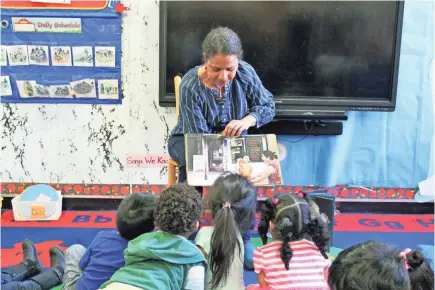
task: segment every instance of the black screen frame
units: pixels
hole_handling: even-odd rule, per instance
[[[396,109],[398,77],[400,57],[403,17],[405,1],[396,1],[395,41],[393,55],[392,79],[390,89],[390,100],[369,98],[359,99],[353,98],[321,97],[299,96],[286,96],[274,95],[277,112],[279,111],[278,118],[293,117],[297,111],[297,115],[302,115],[306,112],[329,112],[360,111],[379,111],[392,112]],[[159,105],[162,107],[175,107],[175,93],[166,91],[167,39],[167,5],[168,1],[160,1],[160,8],[159,51]]]

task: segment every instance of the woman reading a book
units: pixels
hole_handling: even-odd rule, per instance
[[[275,106],[272,94],[264,87],[256,72],[252,66],[242,60],[243,51],[241,42],[237,34],[229,28],[219,27],[210,31],[202,45],[204,64],[190,69],[183,77],[180,84],[180,112],[178,121],[168,140],[168,149],[170,157],[179,163],[179,182],[185,182],[187,177],[186,164],[184,134],[192,133],[203,134],[221,134],[228,137],[239,136],[247,133],[248,128],[253,126],[260,127],[270,122],[275,117]]]

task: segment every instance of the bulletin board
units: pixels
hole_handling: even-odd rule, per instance
[[[0,0],[1,10],[1,47],[0,61],[1,67],[0,90],[2,103],[53,103],[122,104],[121,59],[121,14],[115,11],[115,5],[121,1],[95,0],[13,0]]]

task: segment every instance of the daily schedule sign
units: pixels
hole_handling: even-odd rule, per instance
[[[121,91],[121,14],[115,11],[116,5],[122,1],[95,0],[91,1],[75,0],[0,0],[1,14],[1,29],[0,62],[1,67],[0,86],[1,103],[73,103],[96,104],[121,104],[122,100]]]

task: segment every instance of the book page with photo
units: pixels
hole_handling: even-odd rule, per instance
[[[249,135],[237,137],[227,137],[217,134],[185,134],[187,173],[188,184],[194,186],[211,186],[218,177],[226,171],[235,172],[244,176],[255,185],[262,186],[275,186],[283,184],[280,162],[278,143],[274,134],[258,135]]]

